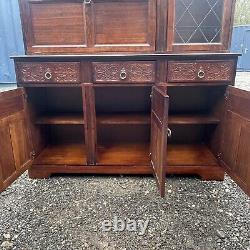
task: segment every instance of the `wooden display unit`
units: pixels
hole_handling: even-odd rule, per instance
[[[28,168],[30,178],[47,178],[55,173],[110,174],[154,174],[161,195],[164,196],[166,174],[198,175],[204,180],[223,180],[226,170],[244,191],[250,196],[250,173],[249,166],[250,144],[248,140],[250,133],[250,96],[249,92],[232,87],[234,84],[238,54],[228,53],[230,42],[235,0],[196,0],[191,2],[186,0],[95,0],[89,1],[49,0],[19,0],[22,20],[26,55],[13,57],[15,63],[18,89],[0,94],[0,145],[3,153],[0,154],[0,189],[4,190],[20,175]]]

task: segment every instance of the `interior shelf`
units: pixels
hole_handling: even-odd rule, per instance
[[[120,113],[116,114],[103,114],[97,115],[97,123],[100,124],[112,125],[127,124],[137,125],[144,124],[150,124],[150,114],[145,114],[131,113],[127,113],[121,114],[123,113]]]
[[[60,165],[85,165],[86,163],[86,151],[85,144],[83,143],[64,143],[66,144],[61,144],[49,145],[45,148],[35,160],[34,164],[41,165],[55,165],[53,164]]]
[[[97,165],[149,165],[149,143],[108,143],[98,146],[98,161]],[[179,145],[168,145],[168,154],[167,161],[169,166],[213,166],[218,165],[217,160],[207,146],[203,144],[187,145],[181,144]],[[41,165],[86,165],[86,156],[85,145],[82,143],[66,143],[68,144],[48,145],[36,159],[34,164]]]
[[[213,154],[208,147],[204,144],[170,144],[167,149],[168,153],[168,165],[173,166],[208,166],[218,165],[217,160],[214,156]]]
[[[48,124],[59,125],[71,125],[84,124],[84,119],[82,114],[45,114],[47,115],[37,117],[35,123],[37,124],[44,125]]]
[[[97,123],[100,124],[111,125],[130,124],[135,125],[146,124],[144,125],[150,124],[150,114],[145,114],[127,113],[121,114],[123,113],[114,114],[110,113],[112,114],[101,114],[97,115]],[[177,125],[180,124],[212,124],[217,124],[221,121],[218,118],[212,115],[206,115],[200,114],[202,115],[170,115],[169,118],[169,124]]]
[[[147,143],[106,143],[104,144],[99,146],[98,149],[98,164],[101,165],[148,165],[149,163],[149,144]]]
[[[220,119],[212,115],[170,115],[169,118],[169,124],[177,125],[180,124],[217,124],[220,122]]]
[[[98,161],[99,165],[149,165],[149,143],[127,143],[119,144],[115,143],[113,144],[107,144],[103,145],[98,148]],[[211,166],[218,165],[217,160],[207,146],[203,144],[186,144],[188,145],[180,144],[172,145],[168,145],[167,154],[167,162],[169,166]]]

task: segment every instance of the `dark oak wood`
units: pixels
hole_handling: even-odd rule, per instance
[[[26,88],[18,91],[25,97],[25,101],[13,92],[8,94],[10,98],[4,98],[0,110],[0,130],[3,140],[4,156],[0,155],[0,189],[7,188],[6,179],[10,174],[12,182],[23,170],[31,166],[33,156],[35,162],[29,170],[30,178],[46,178],[55,173],[130,174],[154,174],[162,197],[165,191],[165,173],[200,175],[202,180],[224,180],[224,169],[219,164],[223,165],[243,189],[249,194],[248,179],[249,146],[247,140],[249,136],[248,111],[248,94],[243,94],[231,89],[225,119],[223,115],[226,105],[224,101],[228,85],[234,84],[238,54],[226,53],[229,48],[235,0],[218,0],[215,5],[205,0],[193,0],[187,12],[180,0],[94,0],[90,1],[76,0],[19,0],[26,52],[29,56],[14,56],[18,85]],[[21,130],[25,132],[21,137],[15,138]],[[152,91],[152,102],[149,96]]]
[[[150,151],[150,163],[154,171],[154,175],[155,175],[158,188],[162,197],[165,195],[165,178],[166,174],[165,170],[167,162],[166,154],[167,144],[168,122],[168,112],[169,98],[166,94],[166,90],[164,93],[161,89],[155,86],[152,89],[152,94],[151,99],[152,97],[151,120],[151,128]]]
[[[84,118],[85,122],[85,139],[87,147],[87,164],[93,165],[96,163],[97,151],[97,140],[96,125],[95,104],[95,98],[93,84],[89,84],[88,83],[84,84],[82,89],[83,101]]]
[[[57,63],[59,62],[51,63],[53,62],[41,63],[35,63],[16,63],[16,69],[18,78],[17,80],[21,83],[37,83],[42,84],[42,83],[67,84],[75,84],[80,83],[80,63],[75,62],[71,62],[65,63],[66,62]]]
[[[117,175],[121,174],[134,175],[153,175],[153,170],[149,165],[143,166],[142,165],[138,166],[123,166],[117,165],[115,168],[113,165],[109,166],[108,165],[104,166],[99,166],[95,168],[91,166],[84,166],[60,165],[60,173],[73,174],[96,174]],[[210,180],[223,181],[224,179],[224,171],[221,167],[215,166],[169,166],[166,170],[166,174],[172,174],[198,176],[205,181],[212,181]],[[58,169],[59,169],[58,165],[33,165],[29,171],[29,177],[31,178],[38,179],[49,178],[51,175],[59,173]]]
[[[43,125],[47,124],[62,125],[70,124],[68,125],[80,124],[84,124],[84,119],[82,114],[47,114],[49,115],[37,117],[35,121],[35,124]]]
[[[48,145],[39,155],[35,160],[34,164],[45,165],[54,165],[52,164],[59,165],[86,165],[87,160],[86,153],[86,149],[85,144],[81,143],[72,143],[68,144],[62,144]]]
[[[169,118],[168,123],[171,124],[175,124],[179,125],[184,124],[218,124],[220,121],[221,120],[217,117],[213,115],[169,115]]]
[[[132,124],[133,125],[149,125],[150,123],[150,115],[148,114],[138,114],[128,113],[116,114],[110,113],[112,114],[102,114],[97,116],[97,124],[110,125]]]
[[[1,136],[0,145],[1,150],[0,159],[0,193],[5,189],[14,181],[26,170],[32,165],[33,156],[32,153],[32,147],[30,139],[30,133],[26,115],[26,105],[24,95],[24,91],[20,89],[10,91],[1,93],[0,94],[0,104],[1,108],[0,115],[0,138]]]
[[[212,60],[214,61],[170,61],[168,64],[168,77],[167,81],[170,82],[200,82],[198,83],[205,82],[231,82],[233,78],[234,74],[234,61],[230,60],[231,61],[218,61]]]
[[[44,0],[37,1],[29,0],[19,0],[27,54],[77,53],[110,52],[149,51],[155,51],[156,31],[156,0],[121,0],[117,1],[109,0],[96,0],[89,3],[84,3],[84,1],[75,0],[71,1],[70,0],[60,1],[54,0],[50,1]]]
[[[93,63],[93,77],[95,83],[155,83],[155,62],[146,61],[142,62],[136,61],[130,62],[97,62]]]
[[[220,157],[221,161],[227,172],[238,184],[250,197],[250,169],[249,165],[250,155],[250,144],[249,140],[250,136],[250,92],[231,87],[228,90],[226,109],[225,116],[223,123],[223,134],[222,143],[221,147],[222,153]]]

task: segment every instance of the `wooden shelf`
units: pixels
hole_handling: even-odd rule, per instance
[[[101,165],[149,165],[149,147],[148,143],[112,143],[107,143],[109,144],[102,145],[98,147],[98,164]]]
[[[135,125],[146,124],[144,125],[150,124],[150,114],[135,114],[131,113],[127,114],[128,113],[120,114],[114,114],[110,113],[112,114],[103,114],[97,115],[97,123],[100,124],[111,125],[115,125],[130,124]]]
[[[41,124],[47,125],[45,124],[63,125],[67,125],[67,124],[71,125],[84,124],[84,122],[83,115],[79,114],[47,114],[49,115],[37,117],[37,118],[35,122],[37,124],[43,125]]]
[[[34,164],[41,165],[85,165],[86,163],[86,152],[85,145],[82,143],[77,143],[73,144],[71,143],[69,144],[64,144],[48,145],[35,160]]]
[[[212,115],[170,115],[169,118],[169,124],[177,125],[188,124],[217,124],[221,121],[219,119]]]
[[[127,143],[119,144],[113,143],[115,144],[107,144],[98,147],[98,164],[101,165],[149,165],[149,144],[137,143]],[[216,159],[212,153],[207,146],[203,144],[192,145],[185,145],[168,145],[167,162],[169,166],[217,166],[218,164]]]
[[[194,144],[196,145],[190,144],[185,145],[183,144],[178,145],[178,144],[171,145],[172,144],[168,145],[168,159],[167,161],[169,166],[211,166],[218,165],[216,158],[214,156],[207,146],[203,144]]]
[[[105,125],[121,125],[125,124],[136,125],[146,125],[150,124],[150,114],[129,114],[105,114],[97,115],[97,123]],[[84,120],[82,115],[78,114],[57,114],[53,115],[49,114],[49,115],[37,117],[35,123],[40,125],[45,124],[65,125],[70,124],[74,125],[75,124],[84,124]],[[169,124],[177,125],[180,124],[217,124],[221,121],[219,119],[211,115],[169,115]]]
[[[98,146],[98,161],[97,165],[105,165],[134,166],[138,165],[145,166],[149,165],[149,143],[110,143]],[[202,144],[195,145],[168,145],[167,161],[169,166],[218,166],[217,160],[207,146]],[[86,165],[86,153],[84,144],[79,143],[71,144],[66,144],[50,145],[46,147],[36,159],[34,163],[36,165]]]

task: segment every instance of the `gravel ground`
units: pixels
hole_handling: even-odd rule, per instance
[[[168,191],[165,198],[161,199],[157,191],[155,182],[152,177],[127,177],[59,176],[44,180],[31,180],[25,173],[9,188],[0,195],[0,249],[52,249],[138,249],[215,249],[250,250],[250,200],[227,175],[224,182],[202,182],[199,178],[183,177],[168,177],[166,186]],[[115,216],[123,220],[127,218],[144,221],[149,220],[147,231],[142,237],[137,232],[130,232],[126,230],[122,232],[104,232],[101,228],[103,220],[113,221]],[[237,77],[237,85],[250,90],[250,73],[243,74],[239,73]]]

